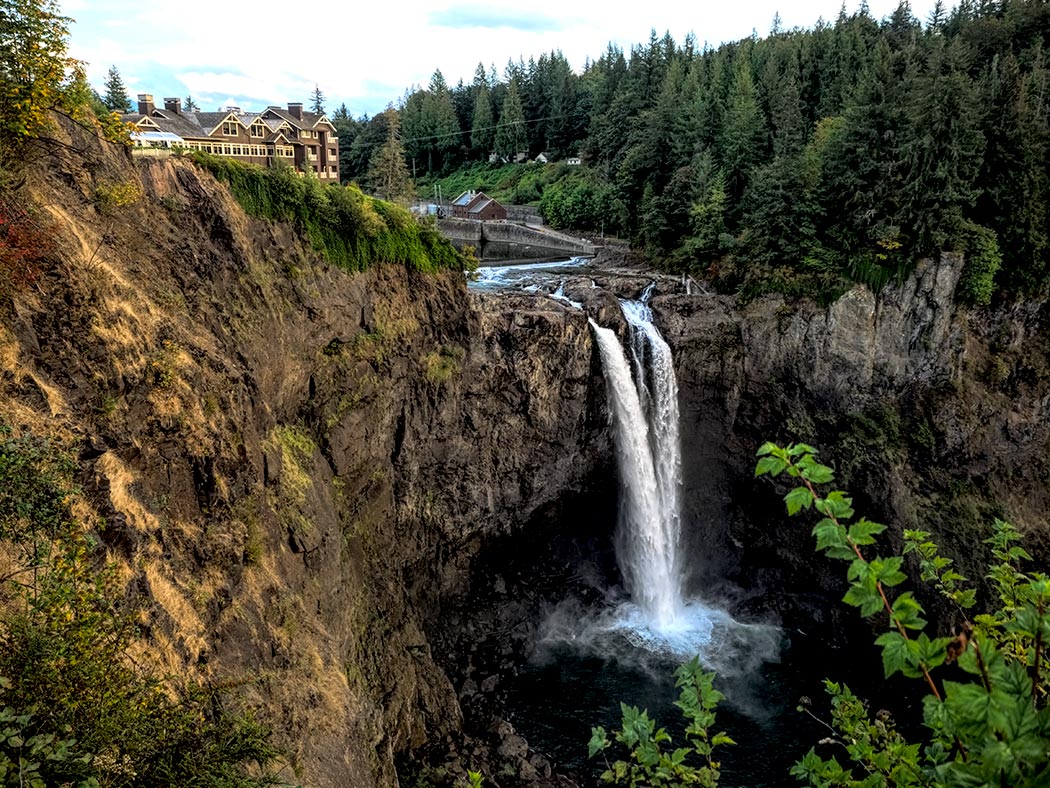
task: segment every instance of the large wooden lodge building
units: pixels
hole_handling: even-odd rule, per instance
[[[267,165],[282,161],[302,172],[312,172],[322,181],[339,182],[339,145],[334,126],[325,115],[304,111],[302,103],[289,103],[286,109],[273,105],[258,113],[242,112],[237,106],[218,112],[183,112],[180,98],[164,98],[164,108],[155,107],[152,95],[138,94],[138,112],[123,115],[122,119],[137,127],[132,136],[137,147],[162,148],[180,147],[233,158],[250,163]]]

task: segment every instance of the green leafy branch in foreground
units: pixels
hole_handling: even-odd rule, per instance
[[[791,771],[801,781],[817,788],[895,786],[1050,786],[1050,715],[1046,703],[1050,670],[1045,649],[1050,637],[1050,581],[1044,573],[1025,573],[1020,564],[1032,558],[1018,543],[1020,536],[1012,524],[996,519],[993,536],[988,541],[996,561],[988,575],[997,591],[998,605],[991,612],[959,621],[955,638],[928,636],[924,608],[910,591],[892,592],[906,580],[903,555],[866,557],[864,548],[871,548],[887,527],[862,518],[854,520],[852,501],[843,491],[819,492],[818,487],[833,482],[833,470],[817,461],[817,451],[804,443],[781,447],[768,442],[759,449],[756,476],[785,474],[800,483],[785,495],[789,516],[811,508],[822,516],[812,530],[818,546],[828,557],[849,562],[846,602],[858,608],[865,617],[884,616],[887,630],[877,638],[887,678],[897,673],[923,679],[930,692],[924,699],[924,721],[931,734],[925,744],[909,744],[884,714],[871,721],[864,704],[845,687],[828,681],[825,686],[832,698],[832,737],[821,743],[846,748],[850,762],[843,766],[834,755],[826,759],[812,749]],[[905,531],[905,552],[917,555],[921,578],[962,613],[975,604],[975,593],[924,531]],[[938,685],[932,672],[955,661],[963,672]]]
[[[652,788],[692,785],[714,788],[718,783],[720,764],[713,757],[715,746],[734,743],[726,733],[709,734],[709,729],[714,723],[716,705],[725,696],[713,687],[715,674],[703,671],[698,658],[694,658],[675,670],[676,685],[681,691],[675,705],[681,710],[687,724],[684,732],[687,745],[668,752],[660,746],[671,742],[671,737],[664,728],[658,728],[647,712],[621,703],[622,720],[620,730],[613,732],[614,740],[628,749],[629,760],[606,761],[607,768],[600,777],[604,783]],[[588,749],[590,758],[606,751],[612,744],[605,729],[599,726],[593,729]],[[700,766],[695,766],[686,761],[694,756],[704,763]]]

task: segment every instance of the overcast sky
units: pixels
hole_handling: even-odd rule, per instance
[[[778,10],[785,28],[810,27],[821,17],[831,21],[837,16],[842,0],[638,0],[617,4],[587,0],[532,0],[527,4],[441,0],[364,0],[310,4],[243,2],[232,0],[182,0],[173,4],[123,0],[63,0],[62,12],[76,20],[71,27],[71,54],[87,62],[89,79],[101,92],[108,67],[116,64],[132,97],[143,91],[157,98],[192,95],[204,111],[235,104],[248,111],[297,100],[307,103],[315,84],[321,87],[329,113],[343,101],[354,116],[377,113],[415,84],[425,85],[437,67],[452,87],[461,79],[470,83],[477,63],[494,64],[501,75],[507,61],[560,49],[578,72],[587,57],[597,58],[611,41],[625,49],[648,40],[650,28],[671,33],[680,43],[688,32],[713,45],[767,32]],[[868,0],[872,15],[880,19],[894,10],[898,0]],[[934,0],[916,0],[911,7],[920,20],[928,15]],[[846,7],[852,12],[860,4],[851,0]]]

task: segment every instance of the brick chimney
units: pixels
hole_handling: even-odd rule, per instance
[[[303,119],[303,103],[288,103],[288,112],[294,117],[299,120]]]
[[[175,114],[181,114],[181,98],[164,98],[165,111],[166,110]]]
[[[153,96],[150,94],[138,94],[138,113],[142,115],[151,116],[155,108]]]

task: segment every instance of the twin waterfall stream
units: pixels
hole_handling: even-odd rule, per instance
[[[591,322],[599,347],[608,387],[623,490],[617,538],[617,557],[629,591],[655,630],[663,631],[675,627],[680,621],[683,605],[677,545],[680,537],[679,494],[681,486],[678,393],[671,352],[652,321],[652,314],[644,301],[624,301],[620,303],[631,330],[630,349],[635,377],[615,332]]]
[[[680,431],[679,390],[671,350],[656,325],[648,301],[655,287],[651,283],[637,299],[619,299],[627,331],[608,329],[588,318],[603,368],[619,484],[618,518],[613,541],[622,584],[600,576],[590,588],[602,597],[569,595],[549,609],[538,631],[537,648],[511,688],[512,720],[530,741],[571,768],[587,773],[596,767],[580,751],[593,724],[615,727],[620,721],[620,702],[647,708],[654,718],[674,720],[677,691],[672,676],[675,666],[698,655],[705,670],[714,671],[728,700],[718,709],[720,722],[741,745],[724,754],[724,785],[756,787],[779,784],[805,726],[774,723],[796,689],[790,678],[799,666],[780,664],[785,635],[776,625],[738,622],[719,602],[718,591],[697,587],[704,529],[712,525],[688,503],[699,492],[684,485],[705,483],[690,467],[691,453],[704,447],[683,446]],[[553,288],[548,281],[527,280],[521,268],[490,275],[489,281],[502,283],[511,276],[522,277],[522,289],[542,293],[578,311],[590,310],[566,294],[565,280]],[[578,282],[569,292],[582,294],[586,285]],[[721,585],[728,597],[740,599],[732,588]]]
[[[603,632],[620,634],[634,646],[648,651],[687,657],[699,653],[707,665],[723,663],[748,626],[737,623],[727,612],[684,595],[684,569],[680,548],[682,467],[677,384],[671,350],[655,325],[648,301],[653,285],[649,286],[638,300],[619,301],[631,333],[627,349],[622,346],[616,332],[589,320],[600,351],[612,416],[621,490],[616,546],[617,560],[630,597],[597,624]]]

